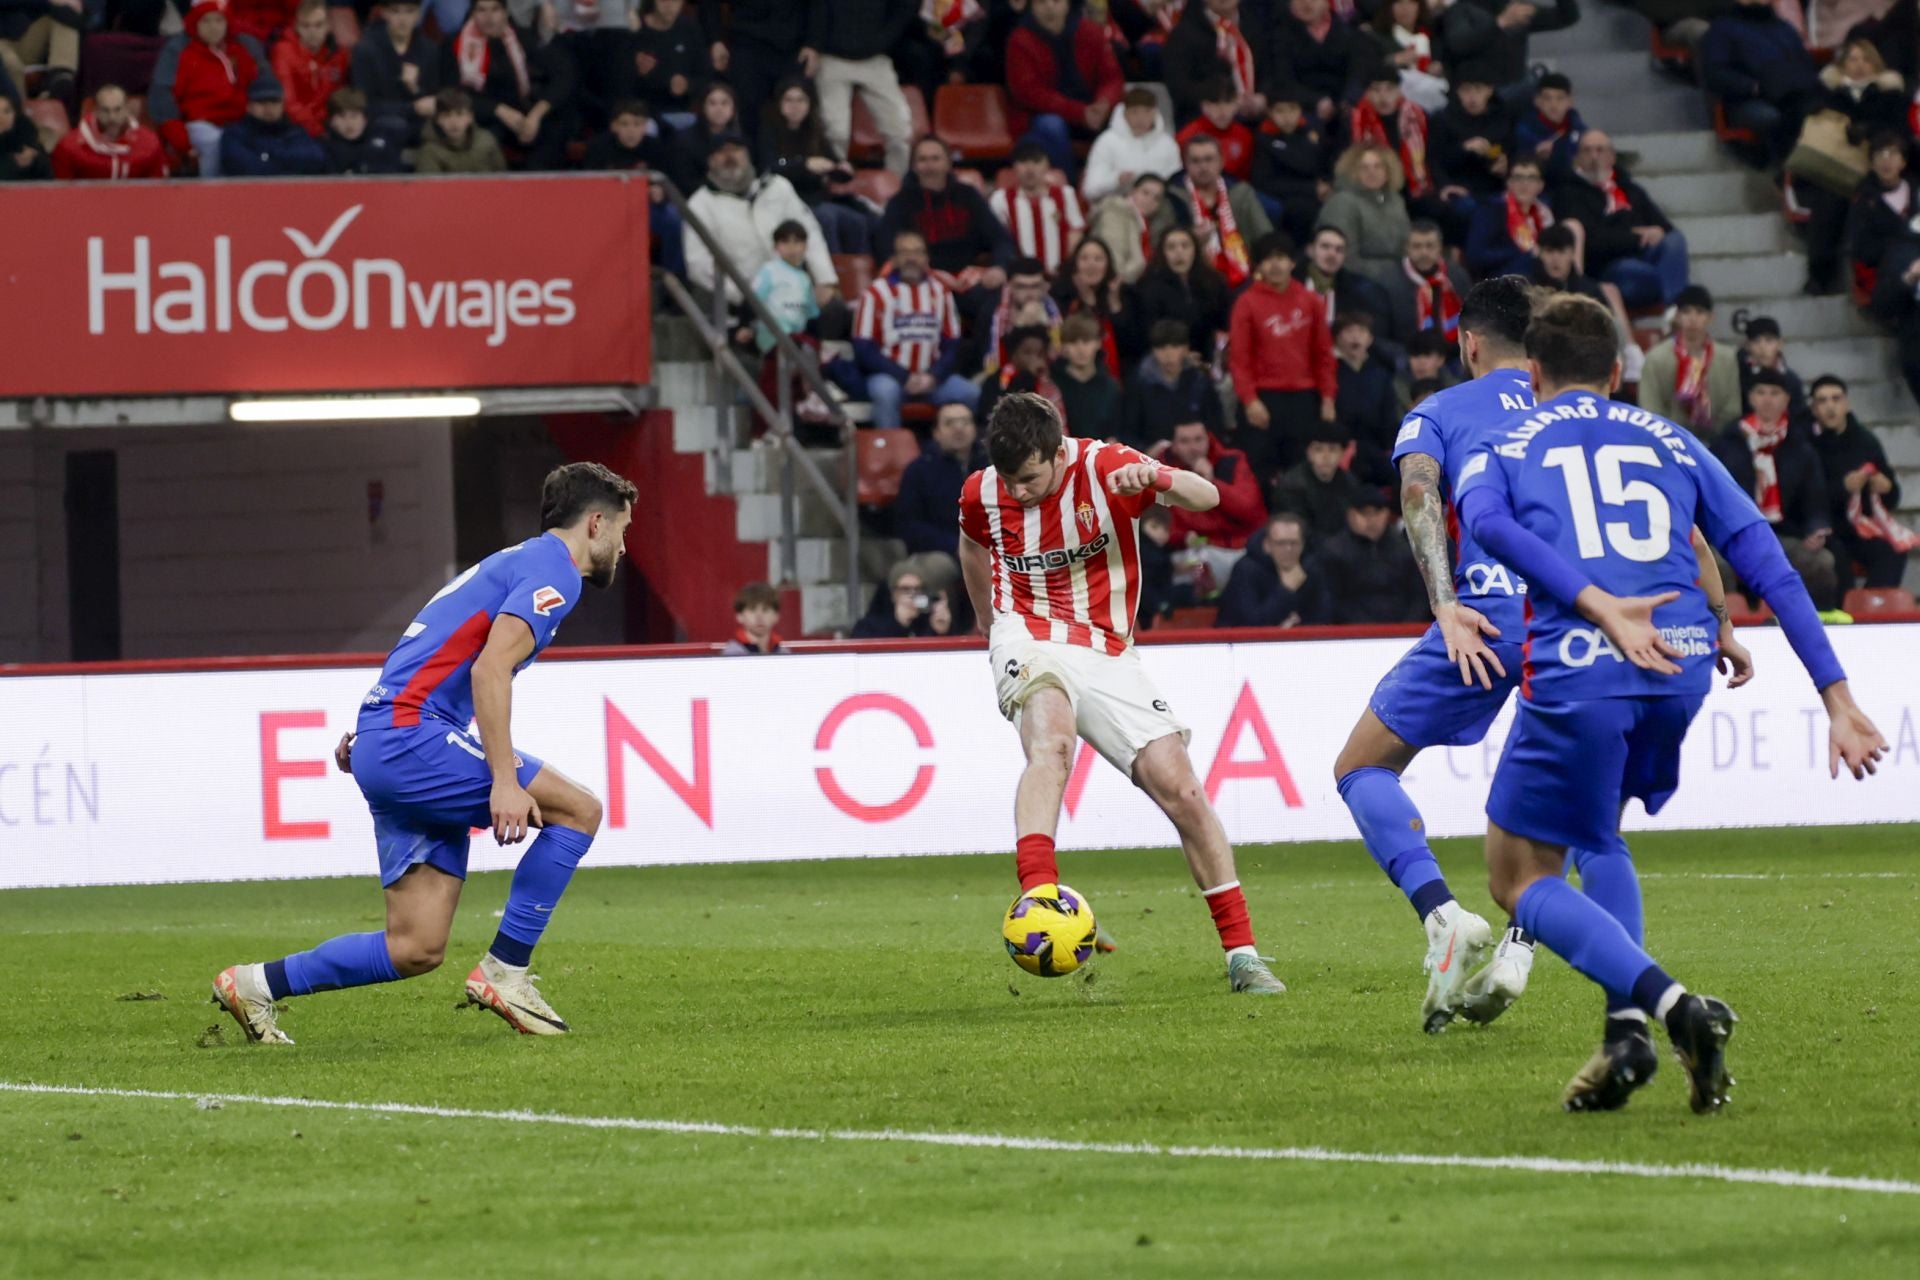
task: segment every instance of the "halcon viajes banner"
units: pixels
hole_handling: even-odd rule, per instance
[[[1012,795],[1022,756],[1014,732],[998,715],[985,652],[887,653],[540,662],[518,678],[514,701],[515,742],[600,794],[607,816],[589,863],[615,865],[1005,851],[1012,845]],[[330,752],[377,674],[368,668],[0,678],[0,887],[375,874],[371,824],[353,779],[334,771]],[[1920,821],[1920,625],[1830,630],[1858,696],[1893,744],[1877,779],[1827,779],[1824,717],[1817,697],[1777,630],[1744,631],[1761,667],[1753,686],[1710,695],[1686,742],[1681,794],[1653,821],[1632,808],[1628,827],[1689,828]],[[1175,711],[1191,726],[1194,765],[1233,838],[1240,843],[1356,838],[1331,776],[1335,756],[1378,677],[1408,645],[1403,639],[1146,647],[1141,657]],[[1113,767],[1083,748],[1074,767],[1059,835],[1068,848],[1173,844],[1168,822]],[[1409,787],[1436,836],[1483,833],[1485,795],[1512,714],[1510,705],[1485,745],[1426,752],[1409,773]],[[475,869],[510,867],[519,855],[480,833],[473,840]]]
[[[0,275],[6,358],[0,362],[0,396],[312,392],[646,383],[649,369],[648,193],[645,181],[627,174],[233,181],[20,186],[0,202],[0,242],[12,246]]]

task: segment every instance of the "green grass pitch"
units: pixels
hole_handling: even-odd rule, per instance
[[[1122,942],[1088,980],[1028,978],[1001,952],[996,928],[1013,886],[1006,856],[582,871],[534,963],[574,1035],[518,1038],[490,1014],[457,1010],[461,980],[492,934],[505,876],[471,882],[445,969],[409,983],[293,1001],[283,1019],[297,1048],[251,1047],[205,998],[214,972],[381,922],[372,879],[0,893],[0,1081],[750,1125],[758,1134],[678,1133],[166,1099],[0,1092],[0,1276],[512,1277],[1695,1275],[1920,1275],[1920,1195],[1605,1174],[988,1148],[771,1136],[769,1128],[890,1130],[1103,1142],[1719,1165],[1920,1181],[1920,981],[1914,966],[1920,916],[1920,828],[1879,827],[1639,836],[1652,949],[1679,978],[1736,1006],[1733,1103],[1719,1117],[1692,1117],[1675,1063],[1617,1115],[1563,1115],[1558,1092],[1598,1039],[1599,993],[1544,952],[1526,999],[1495,1026],[1420,1034],[1422,940],[1410,911],[1357,845],[1256,846],[1239,854],[1257,929],[1291,992],[1264,1002],[1229,995],[1208,916],[1174,851],[1064,854],[1063,869]],[[1466,905],[1491,914],[1474,842],[1451,841],[1440,854]]]

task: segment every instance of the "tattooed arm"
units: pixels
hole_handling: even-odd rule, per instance
[[[1457,664],[1464,684],[1480,683],[1483,688],[1493,688],[1488,668],[1504,678],[1505,668],[1484,637],[1500,635],[1498,629],[1479,612],[1459,602],[1455,591],[1439,460],[1426,453],[1409,453],[1399,460],[1403,519],[1416,562],[1426,583],[1430,606],[1447,646],[1449,660]]]
[[[1699,568],[1699,581],[1718,624],[1719,653],[1715,664],[1723,674],[1729,675],[1728,688],[1737,688],[1750,681],[1755,673],[1750,652],[1737,640],[1727,605],[1724,584],[1717,559],[1702,531],[1697,527],[1692,530],[1692,542]]]

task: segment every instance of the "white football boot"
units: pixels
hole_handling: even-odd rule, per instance
[[[1439,1034],[1462,1011],[1468,977],[1485,962],[1494,942],[1491,927],[1483,918],[1466,910],[1456,900],[1436,908],[1425,921],[1429,944],[1424,966],[1429,978],[1422,1009],[1423,1029],[1429,1034]]]
[[[292,1045],[294,1041],[278,1028],[276,1011],[266,982],[264,965],[256,963],[229,967],[218,975],[212,985],[212,1001],[227,1011],[237,1021],[251,1042]]]
[[[523,1035],[558,1035],[571,1029],[535,988],[536,979],[527,969],[508,966],[489,954],[468,974],[465,987],[468,1003],[492,1010]]]
[[[1460,1014],[1469,1021],[1483,1024],[1492,1022],[1521,997],[1526,988],[1534,958],[1534,943],[1520,940],[1520,930],[1509,927],[1496,948],[1491,963],[1468,979]]]

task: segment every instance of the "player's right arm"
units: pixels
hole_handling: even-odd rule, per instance
[[[1504,665],[1482,637],[1500,635],[1499,629],[1476,610],[1459,602],[1455,591],[1442,488],[1442,469],[1438,457],[1415,451],[1399,457],[1403,521],[1416,560],[1426,584],[1430,606],[1447,647],[1449,660],[1458,665],[1464,686],[1478,680],[1484,689],[1493,688],[1487,667],[1504,678]]]
[[[518,782],[510,731],[512,681],[515,670],[534,653],[535,637],[528,623],[515,615],[503,612],[495,617],[481,653],[474,660],[470,674],[475,717],[492,780],[489,804],[495,838],[503,845],[516,843],[526,838],[530,827],[539,827],[543,819],[531,795]]]
[[[977,630],[983,635],[990,634],[993,620],[991,585],[991,568],[988,550],[963,531],[958,540],[959,559],[964,583],[974,614]]]

